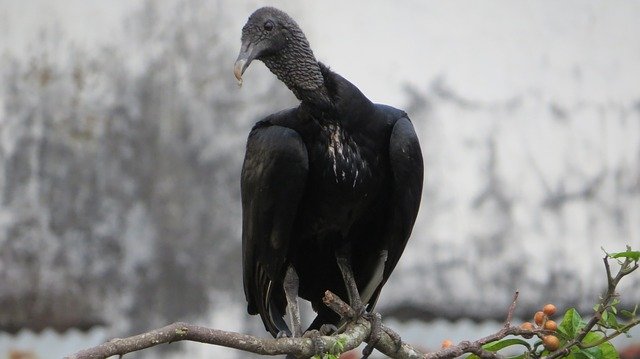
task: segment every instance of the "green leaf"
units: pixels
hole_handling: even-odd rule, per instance
[[[582,350],[581,352],[586,351],[593,354],[599,354],[599,359],[619,359],[619,354],[610,342],[605,342],[595,347]],[[602,335],[594,332],[589,332],[583,340],[583,343],[586,344],[592,343],[602,339],[603,337]]]
[[[589,344],[602,339],[603,338],[602,334],[601,334],[594,332],[588,332],[582,341],[582,343],[587,344]]]
[[[607,323],[609,327],[613,329],[617,329],[619,326],[617,320],[616,315],[609,313],[607,320]]]
[[[606,342],[598,346],[602,352],[603,358],[606,359],[619,359],[619,355],[614,346],[609,342]]]
[[[627,310],[621,310],[620,312],[622,316],[629,317],[627,318],[632,318],[634,317],[634,313],[631,312]]]
[[[565,314],[562,321],[558,327],[559,331],[567,336],[567,338],[574,338],[582,328],[585,324],[579,314],[575,308],[570,308]]]
[[[579,350],[574,353],[575,358],[578,359],[604,359],[603,354],[599,347],[593,347],[595,348],[590,348]]]
[[[483,348],[487,350],[492,352],[496,352],[504,348],[515,345],[521,345],[525,346],[529,350],[532,348],[528,342],[518,338],[510,338],[508,339],[501,340],[499,341],[493,342],[483,345]]]
[[[640,251],[634,251],[628,250],[624,252],[612,253],[608,255],[612,258],[626,258],[630,259],[634,261],[640,261]]]
[[[600,325],[601,325],[607,328],[613,329],[617,329],[619,326],[616,315],[613,312],[612,307],[611,309],[603,312],[602,315],[600,322],[599,320]]]
[[[531,346],[528,342],[518,338],[508,338],[510,339],[505,339],[483,345],[483,348],[487,350],[492,352],[496,352],[507,347],[517,345],[521,345],[526,346],[527,350],[531,350]],[[466,359],[479,359],[478,355],[472,354],[468,356],[467,355]],[[524,356],[522,356],[512,357],[518,359]]]
[[[334,353],[341,353],[344,351],[344,347],[346,343],[346,338],[338,338],[334,343],[331,349],[331,352]]]

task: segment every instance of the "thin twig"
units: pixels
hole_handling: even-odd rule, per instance
[[[483,359],[490,359],[503,358],[500,354],[483,349],[484,345],[500,340],[510,335],[522,336],[527,335],[536,335],[540,337],[551,333],[551,331],[541,328],[529,330],[518,327],[512,326],[511,323],[516,306],[519,293],[520,292],[516,291],[512,302],[508,309],[505,324],[501,330],[495,333],[472,342],[468,341],[464,341],[459,344],[437,352],[426,355],[425,359],[442,359],[460,356],[466,353],[472,353]]]
[[[519,291],[514,292],[514,297],[507,314],[507,318],[506,318],[504,327],[507,328],[511,326],[511,323],[516,306],[518,297],[519,295]]]
[[[640,318],[632,321],[628,323],[624,326],[619,328],[613,333],[605,336],[598,340],[594,342],[590,342],[589,344],[582,344],[581,347],[582,349],[594,347],[598,346],[613,339],[621,334],[626,333],[628,330],[637,325],[640,324]]]
[[[611,274],[610,266],[608,262],[608,256],[605,256],[603,259],[604,264],[606,272],[607,277],[608,289],[609,291],[614,290],[611,288],[615,288],[615,284],[613,284],[613,278]]]

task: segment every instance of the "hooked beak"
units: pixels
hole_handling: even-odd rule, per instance
[[[244,43],[243,41],[240,52],[236,61],[234,65],[234,75],[238,81],[238,85],[241,86],[242,84],[242,76],[244,72],[251,62],[253,60],[254,60],[257,54],[256,47],[252,42]]]

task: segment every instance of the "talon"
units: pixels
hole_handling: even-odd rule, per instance
[[[301,336],[304,338],[313,338],[319,336],[320,334],[321,336],[320,331],[313,329],[309,330],[308,330]]]
[[[321,355],[325,353],[325,347],[324,343],[321,338],[322,334],[321,331],[317,330],[313,329],[315,330],[309,330],[302,335],[303,338],[308,338],[312,340],[313,346],[314,355],[323,356]]]
[[[321,334],[322,335],[329,335],[332,333],[336,333],[338,332],[338,328],[335,325],[331,324],[324,324],[320,327],[319,331]]]
[[[393,340],[396,347],[396,352],[400,350],[402,346],[402,339],[399,334],[385,327],[382,327],[382,330]]]
[[[381,314],[375,312],[371,313],[366,313],[361,316],[370,321],[371,327],[369,337],[367,340],[367,344],[363,350],[362,353],[363,356],[362,359],[368,358],[372,353],[376,345],[380,339],[381,334],[382,330],[381,321]]]
[[[283,330],[279,332],[278,332],[276,336],[276,339],[284,338],[288,338],[290,337],[290,333],[287,331]]]
[[[321,355],[325,353],[325,345],[320,336],[319,335],[311,338],[313,344],[314,350],[314,355],[323,356]]]
[[[361,359],[366,359],[371,355],[373,351],[373,347],[372,347],[369,345],[368,345],[363,349],[362,354],[363,355]]]

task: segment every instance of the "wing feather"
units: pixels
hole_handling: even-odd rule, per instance
[[[406,116],[396,121],[393,127],[389,144],[389,152],[392,175],[392,190],[389,217],[385,231],[384,240],[388,254],[384,269],[383,278],[369,302],[368,310],[373,310],[381,290],[398,262],[410,237],[417,215],[421,199],[424,173],[422,153],[413,125]]]
[[[291,230],[301,198],[305,188],[308,169],[308,157],[305,145],[298,133],[289,128],[262,123],[258,123],[249,135],[241,179],[241,190],[243,213],[243,274],[244,288],[250,314],[260,314],[266,328],[274,335],[287,328],[282,319],[286,303],[282,291],[282,281],[285,270],[285,259],[288,249]]]

